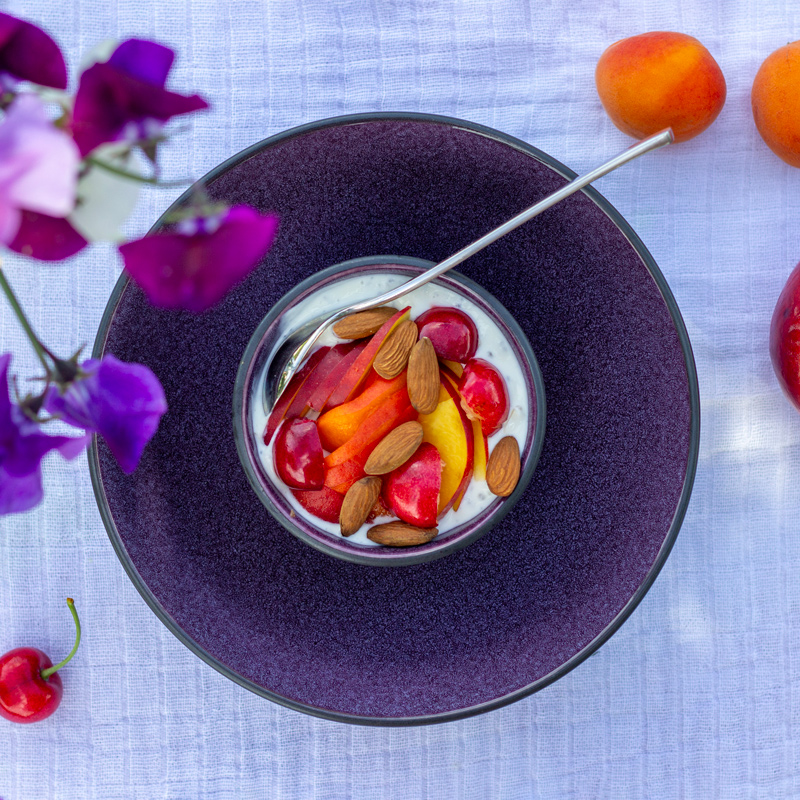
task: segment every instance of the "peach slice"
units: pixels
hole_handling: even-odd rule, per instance
[[[365,419],[355,434],[344,444],[332,452],[325,459],[326,472],[325,485],[344,493],[357,480],[364,476],[363,467],[369,455],[380,440],[388,433],[400,424],[416,417],[416,413],[410,405],[407,389],[404,387],[387,398]]]
[[[347,342],[336,345],[329,349],[302,385],[293,399],[285,415],[289,419],[303,416],[309,411],[311,399],[324,384],[327,377],[355,346],[355,342]],[[352,361],[358,356],[353,355]]]
[[[368,342],[328,399],[325,408],[332,408],[352,399],[363,381],[368,374],[374,360],[383,342],[399,323],[409,317],[410,305],[399,311],[383,324]]]
[[[471,420],[473,430],[474,440],[474,464],[473,477],[477,480],[485,481],[486,477],[486,467],[489,455],[488,450],[488,439],[483,435],[480,420]]]
[[[344,444],[355,435],[361,425],[388,397],[406,386],[406,372],[390,380],[378,377],[360,394],[352,400],[329,410],[320,416],[317,423],[321,441],[325,450],[333,451]]]
[[[346,493],[353,483],[365,476],[364,467],[369,456],[384,434],[380,434],[375,439],[365,446],[364,450],[347,460],[330,468],[326,476],[326,484],[339,492]],[[395,418],[381,429],[387,433],[405,422],[416,420],[418,415],[410,404]]]
[[[352,347],[352,343],[347,343],[343,346],[351,347],[338,363],[324,376],[320,384],[315,390],[308,402],[309,409],[319,412],[323,410],[331,395],[361,353],[367,347],[367,342],[361,342]]]
[[[463,373],[464,369],[463,365],[457,362],[443,359],[441,360],[441,364],[444,369],[445,374],[452,379],[455,383],[457,385],[459,379]],[[448,374],[448,370],[454,374],[452,375]]]
[[[474,440],[474,452],[473,477],[478,480],[485,481],[486,469],[489,455],[488,448],[488,439],[484,436],[481,426],[480,420],[471,420]],[[457,389],[458,382],[464,371],[463,365],[445,359],[441,363],[441,373],[449,379],[453,387]],[[460,499],[453,505],[457,510]]]
[[[423,441],[433,444],[439,452],[444,463],[442,474],[438,516],[440,516],[461,499],[468,485],[472,474],[474,459],[474,439],[472,426],[460,406],[458,394],[450,380],[442,373],[439,403],[433,413],[419,416],[419,421],[423,428]]]
[[[280,424],[284,419],[289,408],[300,389],[329,351],[329,347],[323,347],[311,354],[306,362],[292,378],[278,400],[269,416],[263,437],[264,443],[268,444]]]

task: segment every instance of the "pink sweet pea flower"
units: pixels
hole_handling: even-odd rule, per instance
[[[68,424],[102,436],[124,473],[131,474],[136,468],[145,447],[155,434],[162,416],[168,409],[162,386],[152,370],[141,364],[123,362],[107,354],[102,360],[90,359],[81,364],[82,375],[72,381],[63,392],[52,386],[45,399],[44,406],[48,412],[59,417]]]
[[[209,104],[197,95],[185,96],[165,90],[164,86],[174,58],[174,51],[151,41],[132,39],[120,44],[106,63],[96,63],[82,73],[74,105],[72,125],[73,135],[83,157],[102,143],[125,139],[133,142],[153,139],[159,134],[163,124],[173,117],[206,108]]]
[[[8,243],[14,240],[21,223],[21,208],[57,217],[65,217],[74,207],[80,158],[76,146],[69,136],[56,128],[48,119],[43,104],[35,95],[24,94],[17,97],[10,107],[0,126],[0,242]]]
[[[11,354],[0,355],[0,436],[0,515],[27,511],[37,505],[43,497],[41,462],[45,455],[52,450],[58,450],[64,458],[70,459],[82,452],[89,440],[88,436],[74,438],[63,436],[50,436],[43,433],[40,425],[27,417],[19,406],[11,402],[8,390],[8,371],[11,360]]]
[[[144,291],[153,304],[164,308],[203,312],[218,303],[230,289],[248,275],[270,248],[277,232],[278,217],[272,214],[262,215],[248,206],[236,206],[219,216],[181,221],[175,231],[154,234],[119,247],[128,274]]]
[[[46,33],[32,24],[4,13],[0,13],[0,75],[9,76],[12,80],[29,81],[36,84],[63,90],[67,88],[67,71],[63,57],[55,41]]]

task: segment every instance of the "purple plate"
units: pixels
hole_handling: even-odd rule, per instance
[[[665,280],[639,238],[594,188],[572,196],[465,262],[461,270],[498,298],[526,332],[541,367],[547,396],[547,428],[542,454],[527,490],[501,524],[466,548],[433,562],[388,570],[338,560],[305,545],[274,520],[251,488],[238,460],[231,419],[235,375],[249,339],[273,304],[304,278],[330,265],[361,256],[390,252],[437,262],[565,183],[574,174],[539,150],[488,128],[448,118],[399,113],[349,116],[307,125],[267,139],[226,162],[207,176],[210,196],[280,212],[282,223],[276,244],[260,267],[213,311],[202,316],[154,310],[124,276],[113,291],[93,351],[149,364],[164,384],[170,408],[134,475],[124,476],[101,441],[89,453],[94,489],[112,544],[135,585],[158,616],[191,650],[234,681],[278,703],[319,716],[356,723],[399,725],[450,720],[496,708],[543,688],[589,656],[620,626],[650,587],[672,547],[689,501],[699,446],[699,400],[695,367],[685,327]]]

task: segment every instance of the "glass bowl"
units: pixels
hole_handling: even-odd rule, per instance
[[[473,281],[451,270],[433,283],[452,292],[478,307],[501,332],[523,376],[524,386],[511,389],[526,402],[528,411],[523,440],[519,439],[521,459],[520,479],[512,494],[504,498],[496,497],[472,517],[443,530],[428,544],[408,547],[393,547],[360,543],[339,535],[334,524],[326,526],[311,516],[277,484],[279,480],[264,463],[270,456],[261,442],[263,427],[256,428],[254,411],[263,407],[265,365],[269,357],[280,345],[294,323],[287,322],[285,315],[305,303],[328,302],[325,294],[333,292],[338,281],[368,274],[388,273],[407,279],[433,266],[433,262],[395,256],[374,256],[349,260],[312,275],[284,296],[270,311],[253,334],[240,364],[235,383],[233,401],[234,434],[239,457],[251,486],[274,518],[302,541],[330,555],[360,564],[376,566],[402,566],[430,561],[454,552],[477,540],[502,520],[525,491],[537,464],[544,440],[546,411],[544,383],[535,355],[522,329],[497,299]],[[329,300],[332,311],[343,303],[363,299],[349,294],[341,302]],[[413,296],[396,301],[396,306],[411,305],[415,317]],[[445,524],[450,511],[440,521]],[[372,295],[367,287],[364,298]]]

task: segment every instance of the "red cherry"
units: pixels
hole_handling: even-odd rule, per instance
[[[424,442],[407,462],[386,476],[383,485],[382,495],[387,508],[395,515],[407,523],[424,528],[431,528],[436,525],[443,465],[439,452],[433,444]]]
[[[425,337],[430,339],[436,353],[441,359],[464,363],[474,356],[478,346],[478,332],[474,321],[462,310],[452,307],[433,307],[420,315],[416,320],[420,338]]]
[[[293,490],[292,494],[306,511],[320,519],[330,522],[338,522],[344,495],[324,485],[321,490],[307,491],[301,491]]]
[[[57,670],[62,668],[74,655],[79,645],[81,633],[80,624],[72,599],[68,597],[67,602],[76,625],[76,640],[71,652],[62,662],[55,666],[47,655],[40,650],[30,647],[18,647],[0,657],[0,716],[17,723],[30,723],[42,720],[50,716],[60,704],[63,693],[63,685]]]
[[[483,359],[472,359],[466,365],[458,384],[462,407],[470,418],[479,420],[483,434],[488,437],[499,429],[508,417],[509,411],[509,403],[507,387],[504,378],[496,368]]]
[[[321,489],[324,483],[325,473],[323,450],[315,421],[307,419],[284,420],[275,440],[273,458],[276,471],[283,482],[290,488],[304,490]]]
[[[46,678],[42,678],[41,672],[53,665],[50,659],[43,651],[29,647],[19,647],[8,652],[0,658],[0,715],[13,722],[26,723],[37,722],[51,715],[60,704],[63,693],[63,684],[57,672]]]
[[[795,406],[800,410],[800,264],[798,264],[791,273],[778,299],[771,321],[769,346],[772,363],[780,385],[786,395]]]

